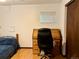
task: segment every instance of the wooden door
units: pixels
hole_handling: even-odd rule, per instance
[[[73,2],[67,5],[67,55],[68,59],[79,59],[79,0],[74,0]]]

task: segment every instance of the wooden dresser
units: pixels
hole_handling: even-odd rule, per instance
[[[59,55],[61,51],[62,40],[61,33],[59,29],[51,29],[52,36],[54,44],[53,43],[54,46],[53,51],[52,51],[54,56],[57,55]],[[33,42],[33,54],[37,54],[37,56],[40,52],[39,51],[37,40],[38,40],[38,29],[33,29],[33,35],[32,33],[33,38],[32,36]]]

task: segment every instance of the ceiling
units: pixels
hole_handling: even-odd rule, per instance
[[[0,2],[0,5],[6,5],[19,4],[47,4],[58,3],[62,1],[60,0],[6,0],[6,2]]]

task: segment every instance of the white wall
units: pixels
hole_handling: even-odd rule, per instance
[[[72,0],[64,0],[62,1],[64,5],[70,1]]]
[[[66,14],[65,5],[68,1],[71,1],[69,0],[63,0],[62,3],[56,4],[54,4],[50,5],[52,4],[48,4],[44,5],[46,4],[40,5],[19,5],[5,6],[0,6],[0,35],[3,35],[1,36],[6,35],[16,35],[14,34],[19,33],[19,38],[20,36],[19,40],[20,46],[23,47],[32,47],[32,33],[34,28],[46,27],[53,28],[57,28],[61,29],[61,30],[63,37],[63,44],[62,42],[63,46],[63,51],[62,51],[65,56],[65,49],[66,37],[66,33],[65,28],[66,30],[65,26],[66,28],[66,17],[64,16],[66,16],[65,12]],[[39,20],[40,12],[41,11],[56,11],[57,15],[56,13],[56,19],[59,20],[55,23],[49,24],[41,24]]]
[[[19,5],[5,6],[0,6],[0,18],[1,22],[0,27],[1,25],[1,30],[0,28],[1,34],[2,36],[7,35],[16,35],[14,34],[19,33],[19,38],[20,36],[19,42],[21,47],[32,47],[32,33],[34,28],[46,27],[53,28],[61,28],[62,26],[60,25],[62,25],[61,21],[62,23],[61,17],[60,13],[61,14],[60,10],[61,12],[60,4],[45,4],[47,5],[43,4],[41,5]],[[56,11],[56,19],[59,20],[55,23],[47,24],[41,24],[39,20],[40,12],[41,11]]]

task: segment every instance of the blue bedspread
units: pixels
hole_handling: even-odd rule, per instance
[[[10,37],[0,37],[0,59],[10,59],[10,58],[16,51],[18,47],[18,44],[15,37],[14,37],[8,36]]]

